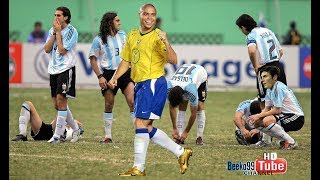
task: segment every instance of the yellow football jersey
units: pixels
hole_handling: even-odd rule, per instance
[[[146,34],[141,34],[138,29],[134,29],[128,34],[124,48],[121,53],[120,56],[122,59],[131,63],[131,79],[135,82],[141,82],[150,79],[155,79],[165,75],[164,66],[168,59],[165,44],[161,40],[158,35],[160,31],[158,28]]]

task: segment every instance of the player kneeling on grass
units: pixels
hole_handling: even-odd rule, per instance
[[[260,131],[257,129],[252,125],[251,125],[247,119],[250,115],[255,114],[257,114],[261,112],[260,103],[258,100],[245,100],[240,103],[237,108],[234,117],[234,124],[236,125],[235,136],[239,144],[244,145],[248,145],[257,143],[261,138],[262,137]]]
[[[196,145],[203,145],[203,135],[205,124],[206,117],[205,116],[204,103],[206,99],[207,95],[207,73],[205,69],[201,66],[196,64],[184,64],[178,68],[171,78],[168,82],[168,96],[170,115],[173,127],[172,137],[177,141],[175,142],[183,144],[196,119],[197,119],[197,134]],[[185,127],[186,119],[186,110],[190,100],[190,117],[187,125]],[[179,109],[178,114],[176,110],[177,106]]]
[[[281,82],[276,80],[279,76],[279,69],[275,66],[266,66],[261,69],[261,76],[262,82],[264,86],[267,90],[265,98],[265,107],[261,113],[249,116],[249,121],[257,128],[262,132],[267,134],[280,140],[280,149],[295,149],[298,145],[297,141],[292,138],[287,132],[292,131],[298,131],[303,127],[304,123],[304,113],[300,104],[291,89]]]
[[[28,101],[25,101],[22,105],[20,113],[19,122],[19,134],[11,141],[27,141],[27,127],[30,122],[31,130],[31,137],[35,140],[49,140],[53,135],[56,123],[56,118],[49,124],[44,123],[37,112],[35,107],[32,102]],[[78,141],[79,136],[75,133],[73,133],[73,128],[74,124],[68,124],[65,131],[64,136],[60,136],[60,141],[63,141],[70,140],[70,142],[74,142]],[[82,125],[79,121],[75,120],[75,121],[80,129],[80,134],[83,134],[84,130],[83,131]]]

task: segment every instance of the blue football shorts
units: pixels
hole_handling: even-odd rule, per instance
[[[157,79],[152,79],[137,83],[134,90],[134,104],[135,114],[137,118],[146,119],[146,120],[151,119],[160,119],[163,109],[164,108],[167,96],[167,82],[164,76],[162,76]]]

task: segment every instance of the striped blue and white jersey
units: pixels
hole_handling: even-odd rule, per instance
[[[250,124],[247,118],[251,115],[250,108],[251,102],[253,102],[253,100],[244,100],[246,101],[242,101],[238,106],[236,110],[236,112],[241,112],[243,114],[242,119],[246,121],[246,123],[249,127],[254,128],[254,125]]]
[[[57,40],[54,41],[53,47],[50,53],[51,58],[48,65],[48,73],[51,74],[58,74],[63,72],[75,66],[77,61],[76,56],[76,46],[78,39],[78,33],[76,29],[70,24],[68,24],[61,32],[62,40],[64,49],[68,51],[65,55],[59,54]],[[53,27],[49,30],[48,37],[45,43],[47,43],[53,34]]]
[[[96,36],[93,40],[89,54],[89,59],[91,56],[95,56],[100,63],[100,69],[116,70],[118,67],[121,61],[120,54],[124,46],[126,37],[126,33],[124,31],[120,30],[119,30],[115,36],[113,37],[109,35],[107,37],[107,43],[105,44],[104,45],[100,36]]]
[[[246,42],[248,47],[255,45],[257,48],[257,56],[259,65],[261,65],[275,61],[279,61],[281,57],[280,55],[280,51],[282,48],[277,38],[274,33],[270,30],[266,28],[260,27],[256,27],[248,34],[246,38]]]
[[[295,114],[300,116],[304,116],[304,113],[301,106],[299,102],[294,94],[291,89],[281,82],[277,81],[274,85],[272,89],[267,89],[266,94],[265,102],[265,106],[274,106],[280,108],[282,113],[290,113]]]
[[[180,86],[184,91],[184,99],[190,101],[190,105],[193,106],[198,106],[198,102],[199,98],[198,95],[198,91],[197,91],[199,87],[203,82],[207,82],[207,73],[205,69],[201,66],[196,64],[184,64],[178,68],[175,72],[172,77],[168,82],[168,93],[173,87],[178,86]]]

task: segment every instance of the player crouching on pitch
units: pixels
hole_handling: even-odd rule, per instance
[[[274,66],[266,66],[261,69],[261,76],[262,82],[264,86],[267,90],[265,98],[265,107],[261,113],[249,116],[249,121],[257,128],[262,132],[267,134],[272,137],[275,137],[280,140],[280,149],[295,149],[298,145],[297,141],[292,138],[287,132],[292,131],[298,131],[303,127],[304,123],[304,113],[300,104],[298,100],[291,89],[283,83],[277,80],[280,71],[278,67]]]

